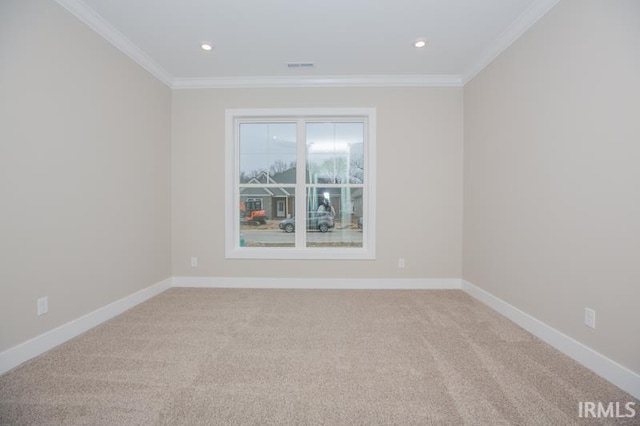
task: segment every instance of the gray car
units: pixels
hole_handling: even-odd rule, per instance
[[[308,212],[307,219],[307,229],[310,230],[316,229],[323,233],[334,227],[334,216],[327,212],[316,212]],[[278,225],[280,229],[284,230],[285,232],[290,233],[295,231],[295,217],[281,221]]]

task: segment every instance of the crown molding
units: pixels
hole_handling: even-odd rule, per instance
[[[271,77],[225,77],[203,78],[177,78],[173,80],[172,89],[240,88],[284,88],[307,87],[462,87],[463,83],[462,77],[458,75],[373,75],[369,76],[339,76]]]
[[[84,23],[110,43],[167,86],[171,87],[173,78],[167,71],[128,39],[119,31],[101,17],[81,0],[54,0],[59,4],[77,18]]]
[[[167,86],[173,89],[242,88],[284,88],[307,87],[461,87],[470,81],[559,2],[561,0],[537,0],[512,23],[482,55],[480,59],[462,75],[385,75],[284,77],[266,76],[191,78],[174,78],[161,66],[81,0],[54,0],[59,4]]]
[[[465,85],[470,81],[495,59],[514,42],[519,38],[540,19],[556,5],[561,0],[537,0],[532,3],[498,38],[490,47],[484,50],[480,60],[473,65],[463,76],[461,84]]]

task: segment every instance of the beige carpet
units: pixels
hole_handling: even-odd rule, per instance
[[[639,402],[460,291],[420,291],[172,289],[0,377],[0,424],[22,425],[71,424],[102,425],[144,424],[201,425],[253,424],[258,425],[412,425],[434,424],[457,425],[556,425],[587,424],[578,417],[578,401],[627,402]],[[621,419],[593,421],[597,424],[625,424]],[[638,416],[626,420],[626,424],[640,424]]]

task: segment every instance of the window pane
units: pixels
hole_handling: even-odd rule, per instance
[[[252,187],[240,189],[240,246],[251,247],[295,247],[295,223],[294,219],[295,203],[295,189],[291,187]]]
[[[266,184],[281,183],[295,183],[296,147],[296,123],[240,123],[239,147],[240,155],[239,161],[240,167],[239,173],[240,183]]]
[[[358,228],[358,217],[355,212],[362,212],[362,188],[345,187],[334,188],[307,187],[307,247],[363,247],[363,230]]]
[[[364,123],[344,123],[340,122],[330,123],[307,123],[306,128],[307,166],[307,183],[321,183],[343,184],[347,183],[362,184],[364,176],[364,153],[363,149],[364,131]]]

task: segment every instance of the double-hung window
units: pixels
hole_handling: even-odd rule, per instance
[[[231,258],[295,259],[373,259],[375,255],[375,109],[370,108],[326,109],[264,109],[254,110],[232,109],[226,111],[226,225],[225,229],[226,257]]]

